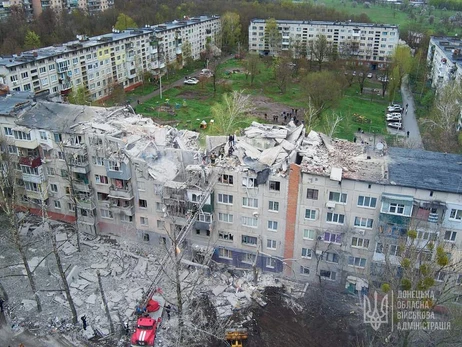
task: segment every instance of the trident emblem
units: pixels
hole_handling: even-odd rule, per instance
[[[374,291],[374,308],[372,308],[370,300],[367,296],[364,296],[364,323],[368,323],[371,324],[372,328],[377,331],[383,323],[388,323],[388,293],[382,298],[380,306],[380,311],[377,306],[378,302],[377,293],[378,292]]]

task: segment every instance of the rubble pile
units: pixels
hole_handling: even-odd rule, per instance
[[[63,224],[52,222],[62,261],[72,296],[79,318],[85,315],[88,323],[87,329],[83,330],[79,319],[78,326],[72,325],[70,309],[61,285],[54,257],[46,237],[46,232],[43,228],[32,223],[25,224],[21,232],[25,235],[33,235],[32,240],[42,243],[41,249],[29,247],[29,263],[35,275],[44,312],[39,314],[36,310],[36,305],[31,292],[22,288],[28,288],[23,277],[6,277],[2,282],[9,295],[8,305],[11,309],[11,314],[8,318],[11,327],[17,332],[25,328],[41,336],[59,333],[64,334],[73,345],[78,345],[78,341],[85,341],[95,336],[105,336],[110,334],[109,322],[106,316],[98,283],[97,271],[101,275],[103,287],[113,323],[117,332],[121,331],[128,322],[130,326],[136,322],[134,311],[159,270],[157,261],[163,257],[162,249],[146,248],[142,245],[125,243],[121,244],[108,237],[98,237],[92,240],[86,239],[81,241],[81,253],[77,251],[75,235]],[[254,284],[252,271],[236,270],[232,272],[223,266],[212,272],[208,266],[196,264],[186,260],[180,271],[184,298],[193,298],[206,294],[217,311],[217,316],[224,321],[237,312],[243,310],[253,303],[265,306],[265,299],[261,296],[266,286],[283,287],[301,294],[303,290],[293,283],[274,277],[270,274],[259,274],[258,284]],[[24,267],[20,264],[18,254],[13,248],[3,243],[1,260],[5,264],[14,265],[0,270],[0,277],[25,272]],[[164,299],[174,307],[176,302],[176,286],[169,276],[164,275],[158,284]],[[171,320],[164,319],[156,345],[161,346],[169,346],[172,331],[178,322],[173,311]],[[167,274],[175,264],[170,263],[163,269]],[[185,314],[188,315],[188,301],[185,300]]]

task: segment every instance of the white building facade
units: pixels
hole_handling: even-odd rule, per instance
[[[379,288],[385,265],[400,265],[400,242],[406,239],[409,230],[415,230],[417,246],[422,248],[422,260],[435,260],[436,251],[426,248],[429,242],[443,246],[455,268],[439,272],[435,281],[453,280],[456,295],[462,295],[462,271],[460,267],[462,243],[462,195],[460,191],[462,156],[412,149],[388,148],[386,153],[371,152],[363,144],[331,139],[313,132],[305,136],[303,126],[254,125],[234,142],[235,155],[222,155],[213,161],[197,146],[197,133],[157,125],[126,108],[112,109],[80,106],[42,102],[18,97],[20,93],[0,98],[0,125],[4,140],[2,150],[8,151],[17,168],[18,188],[23,206],[38,214],[44,202],[50,217],[72,223],[76,221],[81,232],[92,234],[107,234],[152,245],[172,244],[172,237],[188,226],[194,213],[199,212],[180,248],[190,251],[196,261],[207,255],[218,262],[241,268],[257,268],[303,281],[341,286],[353,293],[364,290],[373,283]],[[227,136],[207,138],[207,153],[228,149]]]
[[[199,59],[201,51],[205,50],[207,40],[214,42],[220,31],[221,23],[219,17],[210,17],[203,16],[180,21],[176,21],[155,26],[112,33],[89,38],[84,36],[79,36],[79,40],[66,43],[59,46],[47,47],[23,53],[18,56],[4,57],[0,58],[0,74],[4,83],[13,91],[20,91],[67,95],[74,90],[82,87],[89,92],[90,101],[101,99],[108,96],[111,92],[111,88],[116,84],[122,84],[125,89],[132,89],[141,83],[143,73],[147,71],[157,74],[161,74],[167,64],[179,61],[182,64],[182,44],[187,41],[191,44],[191,54],[194,59]]]
[[[385,64],[390,61],[399,40],[399,34],[398,27],[394,25],[371,24],[367,23],[341,22],[277,20],[278,29],[281,36],[281,50],[296,50],[298,54],[303,50],[309,58],[309,52],[310,42],[314,42],[320,35],[324,35],[331,46],[336,49],[339,55],[347,51],[349,55],[356,57],[356,60],[370,62],[372,69],[379,69],[385,66]],[[265,39],[266,20],[260,19],[252,19],[249,25],[249,52],[255,52],[272,55],[277,54]]]

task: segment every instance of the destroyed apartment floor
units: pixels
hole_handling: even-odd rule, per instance
[[[12,276],[24,273],[17,250],[2,236],[0,259],[3,265],[13,264],[0,270],[3,285],[9,296],[8,304],[12,309],[12,318],[8,321],[16,333],[25,328],[40,336],[61,333],[75,346],[88,340],[96,333],[104,336],[109,334],[109,324],[106,317],[98,285],[96,272],[99,271],[116,333],[113,340],[122,346],[127,345],[128,337],[120,334],[124,323],[135,324],[132,314],[138,302],[152,283],[152,279],[159,270],[157,264],[163,255],[162,250],[140,244],[118,243],[112,239],[104,237],[81,241],[82,252],[77,253],[75,234],[61,226],[56,237],[59,245],[63,265],[69,280],[72,294],[79,318],[86,314],[88,325],[87,331],[82,330],[80,318],[77,327],[71,325],[71,314],[63,292],[58,291],[61,287],[54,257],[52,253],[43,261],[39,263],[52,249],[41,227],[26,225],[22,232],[33,243],[29,246],[28,257],[31,268],[35,270],[37,285],[44,312],[38,314],[25,276]],[[288,345],[282,340],[299,336],[295,327],[300,327],[302,332],[306,324],[301,314],[278,301],[279,295],[262,295],[267,287],[278,287],[277,292],[285,292],[294,297],[301,297],[304,286],[275,278],[269,274],[260,274],[257,286],[253,284],[251,271],[228,271],[223,265],[215,264],[214,271],[208,274],[193,266],[184,266],[179,277],[183,280],[184,295],[192,298],[207,295],[215,309],[218,320],[226,328],[240,323],[249,328],[249,339],[246,346],[271,346],[270,341],[279,341],[281,345]],[[164,319],[156,341],[156,347],[165,347],[171,345],[177,321],[175,310],[172,310],[172,320]],[[163,297],[175,307],[175,287],[167,275],[163,275],[158,287],[162,289]],[[297,344],[294,340],[291,346],[309,346],[309,344]],[[197,284],[188,289],[190,283]],[[167,273],[172,269],[164,268]],[[190,318],[187,313],[184,320]],[[284,284],[285,290],[280,289]]]

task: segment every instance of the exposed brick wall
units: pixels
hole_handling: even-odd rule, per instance
[[[300,178],[300,167],[295,164],[291,164],[290,167],[288,185],[287,205],[286,220],[286,226],[284,248],[284,259],[294,259],[294,246],[296,222],[297,212],[298,198]],[[293,276],[293,271],[292,266],[293,262],[289,260],[285,261],[288,265],[284,265],[284,275],[289,276]]]
[[[74,223],[75,221],[75,216],[73,215],[67,215],[59,213],[53,212],[48,211],[47,213],[49,218],[55,220],[70,223]],[[28,208],[29,212],[33,214],[38,216],[42,216],[42,210],[38,208]]]

